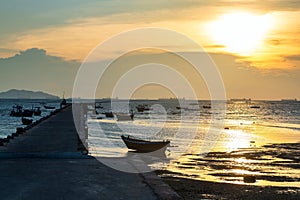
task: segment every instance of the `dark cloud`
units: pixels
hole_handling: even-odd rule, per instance
[[[0,77],[0,90],[5,90],[13,88],[22,89],[27,89],[47,91],[59,95],[57,92],[67,91],[69,95],[72,88],[74,79],[77,71],[80,65],[80,63],[76,61],[68,61],[61,57],[48,55],[45,49],[32,48],[24,51],[21,51],[17,54],[11,57],[5,58],[0,58],[0,68],[1,72]]]

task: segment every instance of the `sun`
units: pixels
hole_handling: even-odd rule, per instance
[[[220,45],[224,46],[225,50],[229,52],[236,53],[242,55],[250,55],[260,48],[263,44],[263,42],[267,35],[271,27],[272,23],[272,18],[270,14],[262,15],[255,15],[250,13],[242,12],[235,13],[225,14],[215,21],[209,23],[208,28],[210,37],[212,38],[214,42]]]

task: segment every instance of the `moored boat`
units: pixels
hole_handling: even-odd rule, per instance
[[[111,112],[106,112],[104,113],[107,118],[114,118],[114,114]]]
[[[55,109],[55,107],[53,106],[44,105],[44,108],[47,109]]]
[[[31,119],[27,119],[29,118],[22,117],[22,124],[25,125],[30,125],[31,124],[33,120]]]
[[[250,106],[250,108],[259,109],[261,107],[257,105],[252,105],[254,106]]]
[[[33,111],[33,115],[36,116],[40,116],[42,112],[41,113],[40,107],[35,107]]]
[[[15,117],[22,117],[22,111],[23,113],[22,109],[22,106],[18,105],[15,105],[10,113],[10,116]]]
[[[150,109],[150,107],[146,104],[141,104],[143,105],[139,104],[141,105],[136,106],[137,111],[140,112],[149,111]]]
[[[103,105],[102,107],[101,103],[96,102],[95,105],[95,109],[103,109]]]
[[[131,137],[122,135],[121,137],[128,149],[134,150],[138,152],[151,152],[159,150],[162,150],[167,147],[170,143],[170,141],[169,140],[157,141],[150,141],[138,139],[132,138]]]
[[[34,112],[32,109],[24,109],[22,113],[22,117],[32,117]]]

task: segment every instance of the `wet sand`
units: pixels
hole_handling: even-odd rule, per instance
[[[163,181],[164,181],[170,186],[184,199],[194,200],[205,199],[229,199],[227,200],[240,199],[247,200],[260,199],[269,200],[267,199],[276,200],[285,200],[289,199],[294,200],[300,200],[300,188],[286,187],[273,187],[269,186],[265,187],[248,185],[242,185],[226,183],[219,183],[182,178],[170,177],[163,177]],[[156,172],[159,174],[162,172]]]
[[[176,162],[176,167],[157,171],[155,172],[180,195],[185,199],[273,199],[300,199],[300,143],[282,143],[280,144],[271,144],[256,148],[241,149],[230,152],[211,152],[205,155],[190,154],[186,154],[184,159]],[[245,183],[243,177],[255,177],[253,183]]]

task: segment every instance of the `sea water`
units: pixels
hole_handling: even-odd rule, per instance
[[[176,176],[196,179],[243,184],[243,175],[254,175],[257,179],[255,185],[300,186],[300,102],[264,101],[254,101],[250,102],[236,101],[220,102],[225,104],[226,109],[218,110],[218,106],[210,109],[202,107],[212,104],[210,101],[188,101],[182,106],[179,101],[171,99],[153,100],[115,101],[113,108],[110,101],[100,101],[103,108],[96,111],[100,114],[95,114],[95,110],[91,108],[88,115],[88,146],[91,156],[114,158],[128,156],[128,150],[119,136],[128,135],[142,139],[159,140],[167,139],[171,141],[171,145],[166,152],[167,162],[162,163],[158,162],[151,163],[150,167],[157,170],[163,169],[165,172],[164,176]],[[10,117],[10,111],[14,105],[20,105],[27,109],[38,106],[42,111],[42,115],[33,117],[34,121],[49,114],[52,110],[43,108],[45,104],[59,108],[60,100],[0,100],[0,139],[16,131],[16,127],[23,127],[20,117]],[[134,112],[134,121],[118,121],[114,118],[106,118],[101,112],[111,111],[128,114],[132,108]],[[136,106],[140,104],[148,104],[151,110],[137,113]],[[216,120],[221,126],[212,126]],[[209,137],[212,129],[215,137]],[[259,108],[251,108],[255,105]],[[226,115],[222,116],[223,110]],[[183,107],[178,110],[178,106]]]
[[[250,102],[236,101],[220,102],[225,104],[226,111],[221,105],[222,111],[212,107],[211,109],[202,107],[212,104],[210,101],[186,101],[182,109],[175,108],[180,106],[180,101],[169,99],[151,101],[131,101],[127,104],[121,101],[114,103],[113,112],[128,113],[131,108],[135,113],[133,121],[118,121],[114,118],[110,119],[101,114],[95,115],[92,109],[88,116],[89,135],[88,140],[90,155],[101,157],[128,157],[128,150],[119,136],[126,135],[143,139],[158,140],[167,139],[171,141],[171,146],[166,150],[167,163],[152,163],[151,168],[165,170],[165,176],[174,175],[187,178],[242,184],[244,175],[253,175],[257,178],[256,185],[300,186],[300,102],[266,101],[254,101]],[[149,111],[139,112],[134,108],[140,104],[146,104],[153,108]],[[97,112],[108,111],[112,109],[110,102],[102,102],[103,109]],[[223,126],[213,127],[214,121]],[[226,115],[221,115],[224,110]]]
[[[33,121],[35,121],[41,118],[41,117],[49,115],[52,110],[46,109],[42,106],[47,105],[54,106],[55,108],[59,108],[60,102],[59,100],[54,100],[32,99],[0,99],[0,138],[5,138],[6,136],[16,132],[16,128],[19,127],[24,127],[26,126],[22,125],[21,117],[14,117],[10,116],[10,113],[13,107],[14,106],[19,105],[23,107],[23,109],[31,109],[35,107],[40,107],[41,111],[42,111],[41,116],[34,116],[32,117]]]

